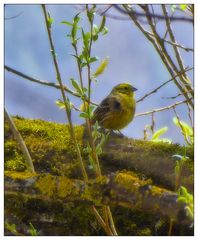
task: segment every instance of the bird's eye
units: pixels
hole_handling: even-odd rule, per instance
[[[128,90],[128,88],[126,87],[123,89]]]

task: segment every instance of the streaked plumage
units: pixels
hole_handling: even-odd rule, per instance
[[[99,125],[107,129],[118,130],[123,128],[127,126],[133,119],[135,113],[135,109],[136,103],[134,97],[134,93],[137,89],[134,88],[134,87],[127,83],[123,83],[114,87],[111,92],[100,104],[96,109],[94,112],[94,115],[92,120],[94,124],[97,120],[99,124]]]

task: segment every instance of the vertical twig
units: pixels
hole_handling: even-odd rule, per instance
[[[154,112],[150,115],[152,115],[152,122],[151,126],[152,136],[154,133],[155,123]]]
[[[43,13],[44,13],[46,27],[50,44],[51,51],[55,69],[56,70],[57,80],[60,86],[62,97],[65,105],[66,115],[69,123],[70,129],[70,133],[72,138],[74,142],[75,147],[77,151],[77,155],[79,159],[83,176],[84,180],[86,181],[88,180],[88,176],[83,162],[81,154],[80,149],[77,142],[74,130],[73,125],[71,118],[70,110],[68,106],[67,101],[64,90],[64,88],[61,77],[57,61],[56,56],[55,49],[52,38],[51,33],[51,27],[49,26],[47,14],[46,9],[44,4],[42,4]],[[109,230],[106,224],[104,226],[103,221],[103,220],[95,207],[93,205],[93,210],[95,215],[97,219],[108,235],[113,235],[111,232],[110,228]],[[88,103],[90,103],[90,99],[88,99]]]
[[[91,146],[92,150],[93,160],[94,158],[97,168],[97,172],[96,170],[97,176],[102,176],[99,160],[94,141],[92,134],[92,124],[91,119],[87,119],[87,124],[90,141]],[[105,222],[106,226],[109,230],[113,232],[113,235],[117,235],[117,233],[115,229],[114,222],[112,216],[111,211],[109,206],[104,205],[103,208],[105,215]],[[87,65],[87,69],[88,87],[88,108],[90,107],[91,95],[91,80],[92,82],[91,75],[91,70],[90,63],[88,63]],[[93,17],[90,23],[90,33],[89,52],[89,59],[91,56],[92,45],[93,37]],[[89,11],[87,5],[87,11]],[[110,221],[110,226],[109,228],[109,223]],[[109,218],[109,222],[108,221]]]
[[[28,170],[29,171],[33,173],[35,173],[35,171],[32,159],[29,152],[23,139],[21,135],[17,129],[12,119],[9,115],[5,108],[4,109],[4,113],[10,127],[18,143],[19,144],[24,156],[26,165]]]
[[[84,180],[87,181],[88,179],[88,178],[84,164],[82,158],[79,146],[77,142],[72,122],[71,117],[70,109],[69,109],[65,93],[64,88],[61,77],[56,56],[55,48],[53,42],[51,34],[51,27],[49,26],[47,14],[46,9],[44,4],[42,4],[43,14],[44,12],[45,23],[48,35],[51,51],[52,56],[55,69],[58,83],[59,83],[63,100],[64,101],[66,114],[69,123],[70,129],[70,133],[72,138],[74,142],[75,147],[77,152],[77,156],[78,156],[81,167],[82,172]]]

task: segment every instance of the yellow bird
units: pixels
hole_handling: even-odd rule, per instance
[[[94,124],[97,120],[99,124],[99,125],[104,128],[114,130],[119,130],[127,126],[133,119],[135,113],[136,103],[134,96],[134,93],[137,89],[127,83],[121,83],[113,88],[111,92],[100,104],[96,109],[93,116],[92,123]]]

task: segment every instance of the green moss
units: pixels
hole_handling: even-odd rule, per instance
[[[82,199],[85,199],[95,203],[95,205],[101,205],[102,203],[102,199],[103,191],[105,191],[105,186],[109,180],[108,179],[106,176],[99,176],[101,177],[97,177],[96,180],[90,180],[90,184],[86,186],[82,195],[81,196]]]
[[[63,198],[71,194],[71,192],[74,197],[74,195],[78,195],[79,193],[77,189],[72,181],[66,177],[60,177],[59,180],[57,188],[57,193],[60,198]]]
[[[151,179],[143,180],[138,179],[138,177],[136,173],[131,172],[127,171],[122,171],[124,172],[119,172],[115,177],[115,183],[119,184],[123,186],[128,190],[134,191],[134,189],[139,189],[140,186],[148,185],[152,184],[152,183]]]
[[[39,192],[40,190],[42,194],[47,196],[52,197],[56,191],[56,181],[55,177],[54,177],[50,175],[46,175],[44,176],[40,176],[40,177],[36,182],[34,186],[34,187],[39,189]]]
[[[4,171],[4,175],[8,177],[11,177],[13,179],[25,180],[26,179],[37,176],[37,175],[36,173],[26,172],[19,172],[15,171],[17,172],[9,171]]]
[[[25,119],[18,117],[13,118],[17,128],[23,137],[31,156],[33,160],[34,165],[37,172],[47,172],[51,173],[55,175],[65,175],[71,177],[75,175],[81,175],[80,171],[79,162],[76,156],[76,153],[74,145],[70,137],[68,125],[42,121],[44,120],[35,120]],[[22,154],[16,141],[13,137],[8,126],[7,122],[5,122],[5,132],[6,140],[4,148],[5,150],[5,170],[21,171],[25,171],[25,162]],[[82,140],[84,129],[84,127],[80,126],[76,126],[74,127],[77,140],[81,149],[82,147]]]

